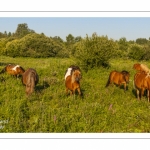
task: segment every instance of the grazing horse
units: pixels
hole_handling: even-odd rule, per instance
[[[68,90],[70,90],[70,94],[73,95],[71,94],[75,95],[75,93],[76,89],[81,97],[80,83],[81,75],[81,71],[79,67],[77,66],[70,66],[66,72],[65,77],[66,94],[68,94]]]
[[[123,83],[124,87],[125,92],[126,90],[127,85],[129,82],[129,76],[130,76],[129,72],[125,71],[120,72],[116,71],[114,71],[110,72],[110,73],[107,83],[105,87],[107,87],[111,84],[113,83],[117,85],[119,85],[119,88]]]
[[[6,72],[11,75],[18,77],[18,76],[23,74],[25,71],[22,67],[18,65],[9,64],[3,68],[0,73],[1,74]]]
[[[33,93],[34,89],[36,85],[39,81],[39,77],[35,69],[30,68],[26,70],[22,75],[22,82],[26,87],[26,94],[29,95],[32,93]]]
[[[143,70],[143,72],[141,71],[142,72],[137,72],[134,76],[134,85],[136,89],[137,97],[138,99],[142,99],[140,98],[144,95],[144,91],[147,90],[147,93],[148,103],[150,99],[150,93],[149,95],[150,91],[150,77],[148,76],[147,75]]]

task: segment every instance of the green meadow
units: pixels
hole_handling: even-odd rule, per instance
[[[0,70],[2,70],[7,64],[12,63],[21,65],[24,69],[31,68],[35,68],[39,76],[39,82],[36,87],[34,92],[29,98],[25,94],[25,88],[21,82],[21,78],[18,79],[6,73],[0,75],[0,132],[7,133],[141,133],[150,132],[150,105],[148,102],[146,97],[142,97],[142,100],[137,100],[135,90],[133,86],[133,77],[136,72],[132,68],[135,61],[128,59],[114,59],[110,60],[110,68],[93,68],[86,72],[81,68],[82,72],[81,89],[83,96],[82,98],[78,97],[78,93],[74,98],[70,96],[66,96],[64,80],[64,75],[66,70],[70,65],[74,64],[78,65],[75,61],[69,58],[35,58],[21,57],[16,58],[1,56],[0,59]],[[112,70],[117,70],[119,71],[126,70],[130,72],[130,82],[128,86],[128,90],[124,92],[123,88],[112,86],[105,88],[105,85]],[[150,61],[145,61],[144,64],[150,65]]]

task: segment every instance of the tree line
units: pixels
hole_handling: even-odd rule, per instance
[[[45,33],[37,34],[34,30],[30,29],[26,23],[18,24],[16,31],[13,33],[5,31],[4,33],[0,32],[0,55],[3,55],[13,57],[33,57],[37,58],[42,57],[59,57],[64,58],[68,57],[75,58],[79,64],[83,66],[83,68],[88,69],[95,67],[104,66],[106,67],[109,66],[109,60],[112,58],[123,58],[139,60],[150,60],[150,39],[143,38],[139,38],[134,41],[128,41],[124,36],[118,40],[114,40],[105,36],[98,36],[97,33],[93,33],[90,37],[87,34],[85,38],[80,36],[75,37],[71,34],[66,36],[66,41],[62,40],[59,36],[52,37],[48,37],[43,34]]]

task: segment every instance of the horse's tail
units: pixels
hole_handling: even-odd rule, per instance
[[[106,87],[108,87],[110,83],[110,75],[112,74],[110,74],[107,82],[105,86]]]
[[[31,81],[31,94],[34,90],[35,84],[35,75],[33,71],[31,74],[30,83]]]
[[[7,72],[6,71],[6,67],[4,67],[0,72],[0,74]]]
[[[34,92],[35,82],[35,73],[33,72],[31,72],[29,78],[28,76],[26,87],[26,91],[27,95],[29,95]]]

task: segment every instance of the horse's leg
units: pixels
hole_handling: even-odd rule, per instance
[[[28,85],[26,85],[26,95],[29,96],[30,92],[30,86]]]
[[[141,96],[144,96],[144,88],[142,88],[141,91]]]
[[[70,95],[73,95],[73,91],[70,91]]]
[[[17,81],[19,78],[19,74],[16,75]]]
[[[66,95],[68,95],[68,88],[66,88]]]
[[[136,90],[137,96],[138,101],[140,98],[139,97],[139,93],[140,93],[138,89]]]
[[[125,82],[124,84],[124,91],[126,91],[126,86],[127,86]]]
[[[150,94],[149,93],[150,89],[147,90],[147,93],[148,103],[150,99]]]
[[[73,89],[72,92],[72,94],[70,94],[74,97],[72,98],[75,99],[75,89]]]
[[[80,88],[81,87],[77,88],[77,90],[80,96],[81,96],[81,92]]]
[[[139,89],[139,93],[140,97],[139,95],[140,99],[141,101],[141,99],[144,94],[144,90],[143,87],[140,91]]]

